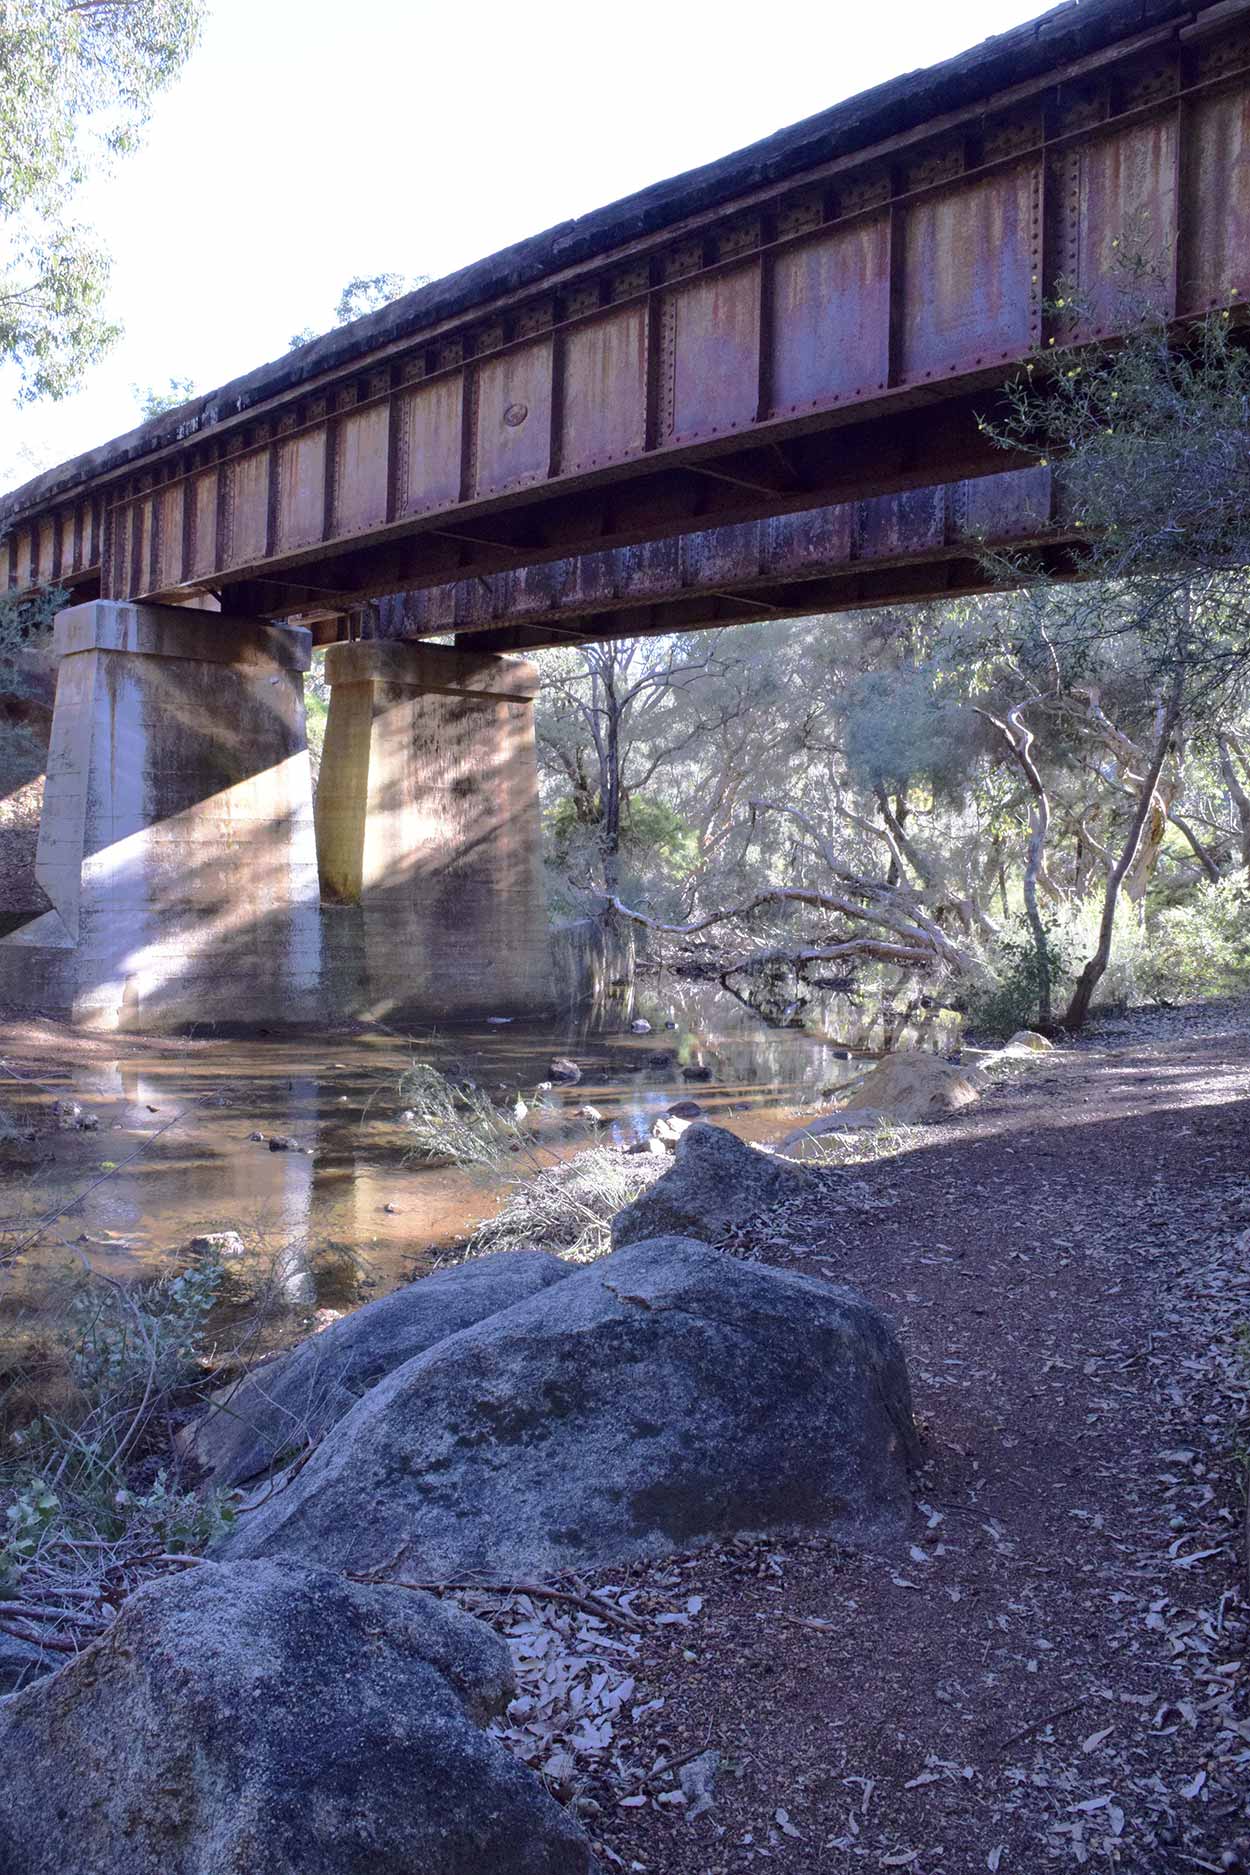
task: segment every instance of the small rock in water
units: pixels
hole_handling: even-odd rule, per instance
[[[57,1100],[52,1109],[60,1130],[80,1130],[91,1131],[98,1130],[99,1120],[95,1114],[85,1112],[78,1102]]]
[[[384,1212],[391,1215],[395,1215],[399,1213],[399,1206],[391,1202],[386,1202],[383,1207]]]
[[[651,1140],[675,1149],[677,1142],[690,1125],[703,1116],[703,1110],[697,1102],[689,1100],[674,1103],[666,1113],[655,1121],[651,1130]]]
[[[682,1078],[689,1082],[710,1082],[713,1077],[713,1071],[709,1066],[694,1064],[682,1068]]]
[[[297,1140],[290,1136],[273,1135],[267,1141],[270,1152],[298,1151],[300,1148]]]
[[[582,1079],[582,1070],[575,1061],[566,1057],[557,1057],[552,1060],[548,1072],[552,1083],[575,1084]]]
[[[187,1243],[187,1254],[203,1256],[214,1260],[245,1255],[245,1244],[240,1234],[232,1229],[196,1235]]]
[[[258,1130],[253,1130],[247,1135],[248,1141],[256,1143],[264,1143],[266,1137],[262,1131]]]
[[[577,1109],[578,1117],[588,1124],[594,1126],[600,1126],[606,1123],[604,1114],[597,1108],[588,1104]]]
[[[674,1058],[671,1052],[653,1052],[646,1057],[647,1068],[656,1071],[665,1071],[672,1067]]]
[[[652,1032],[652,1025],[645,1019],[639,1018],[630,1023],[631,1031],[636,1034],[648,1034]]]

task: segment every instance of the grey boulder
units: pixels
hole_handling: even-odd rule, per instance
[[[39,1644],[5,1632],[0,1632],[0,1698],[14,1692],[39,1677],[55,1670],[64,1661],[61,1653],[47,1653]]]
[[[819,1529],[868,1544],[892,1539],[908,1507],[907,1468],[915,1443],[906,1366],[885,1317],[853,1290],[745,1263],[693,1241],[665,1238],[617,1251],[563,1283],[434,1347],[395,1372],[366,1395],[295,1475],[241,1515],[218,1552],[235,1557],[289,1554],[315,1566],[368,1569],[403,1553],[405,1569],[425,1580],[502,1579],[653,1558],[723,1535]]]
[[[686,1128],[678,1138],[672,1168],[615,1217],[611,1231],[614,1249],[668,1234],[689,1237],[710,1243],[718,1242],[732,1227],[744,1223],[751,1215],[804,1195],[812,1188],[809,1172],[778,1160],[741,1140],[725,1129],[700,1121]]]
[[[589,1875],[594,1867],[585,1835],[528,1771],[479,1729],[513,1696],[514,1680],[506,1644],[483,1625],[435,1598],[347,1582],[276,1563],[198,1567],[138,1590],[106,1634],[60,1672],[0,1704],[0,1869],[11,1875],[416,1875]]]
[[[216,1394],[206,1413],[183,1433],[181,1446],[217,1483],[240,1484],[303,1452],[354,1407],[359,1398],[393,1370],[436,1343],[570,1276],[573,1267],[541,1251],[521,1251],[498,1253],[436,1271],[352,1312],[275,1360],[263,1364]]]

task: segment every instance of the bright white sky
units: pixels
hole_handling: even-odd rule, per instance
[[[0,401],[0,488],[12,486],[140,421],[132,386],[165,386],[172,375],[208,390],[283,352],[294,331],[329,326],[339,290],[351,276],[392,270],[440,276],[514,241],[737,148],[892,76],[933,63],[1046,10],[1045,0],[614,0],[468,0],[214,0],[202,43],[178,84],[159,103],[144,149],[92,192],[84,208],[114,256],[110,309],[126,328],[123,340],[73,399],[20,411]]]

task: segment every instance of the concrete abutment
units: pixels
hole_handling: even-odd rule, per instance
[[[552,1004],[532,717],[537,673],[523,661],[407,643],[335,645],[327,656],[332,698],[315,825],[302,688],[312,649],[307,631],[179,607],[97,601],[65,610],[56,621],[57,687],[32,889],[39,912],[0,940],[0,1003],[67,1017],[90,1029],[182,1029],[200,1024],[300,1024],[389,1015],[446,1021],[488,1013],[536,1013]]]
[[[541,855],[541,832],[533,715],[539,672],[525,660],[419,643],[368,640],[330,646],[325,659],[331,700],[317,796],[316,823],[329,975],[360,1016],[382,1019],[542,1013],[554,1003]]]
[[[63,1015],[90,1029],[180,1028],[202,1022],[308,1021],[321,1014],[321,950],[311,786],[302,683],[312,649],[308,632],[184,608],[95,601],[63,611],[56,621],[57,686],[34,876],[48,908],[0,942],[0,1000]]]

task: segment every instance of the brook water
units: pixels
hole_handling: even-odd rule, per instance
[[[348,1308],[432,1265],[499,1205],[507,1183],[494,1173],[420,1162],[401,1119],[400,1076],[417,1060],[472,1081],[501,1103],[525,1099],[542,1145],[564,1154],[592,1142],[577,1110],[590,1104],[604,1117],[594,1139],[622,1146],[647,1135],[655,1118],[676,1100],[696,1098],[709,1117],[752,1139],[775,1139],[795,1123],[795,1114],[862,1070],[847,1048],[876,1039],[841,998],[809,1016],[806,1030],[768,1028],[718,987],[675,980],[592,1017],[545,1025],[512,1022],[406,1035],[379,1029],[352,1035],[201,1041],[80,1054],[49,1034],[36,1062],[28,1045],[12,1053],[0,1100],[19,1136],[3,1142],[2,1249],[66,1206],[0,1281],[0,1373],[42,1338],[55,1339],[68,1273],[88,1268],[124,1281],[183,1265],[191,1238],[233,1229],[277,1271],[297,1331],[321,1310]],[[533,1097],[556,1055],[573,1057],[582,1069],[582,1081]],[[55,1103],[77,1102],[93,1129],[56,1130]],[[288,1150],[269,1150],[273,1134],[294,1142]],[[652,1032],[636,1035],[629,1024],[642,1017]],[[687,1080],[682,1069],[710,1072],[711,1079]]]

